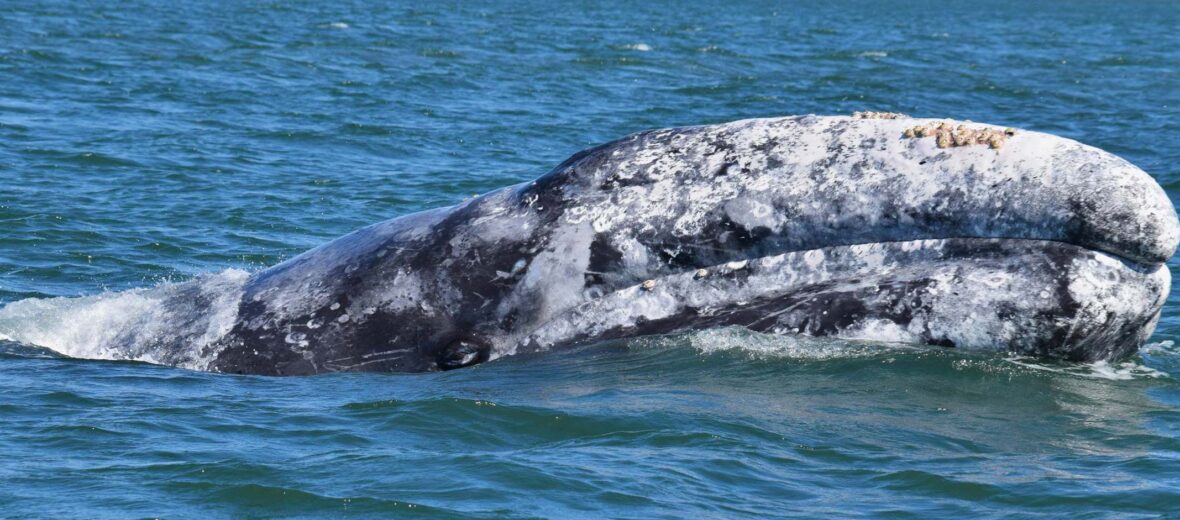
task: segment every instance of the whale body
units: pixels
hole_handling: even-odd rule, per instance
[[[341,371],[429,371],[461,368],[514,353],[546,351],[618,338],[732,326],[767,332],[982,349],[1080,361],[1117,359],[1133,353],[1151,335],[1171,284],[1166,262],[1180,241],[1180,222],[1165,192],[1148,174],[1110,153],[1061,137],[1018,129],[998,147],[972,144],[956,147],[906,130],[937,120],[801,116],[647,131],[577,153],[537,180],[496,190],[452,207],[431,210],[371,225],[241,280],[212,328],[208,309],[226,294],[197,279],[174,290],[161,302],[171,321],[168,335],[128,330],[110,340],[130,346],[128,356],[222,372],[285,375]],[[961,129],[989,129],[978,123],[950,122]]]

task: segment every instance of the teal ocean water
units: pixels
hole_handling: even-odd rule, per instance
[[[535,177],[580,149],[642,129],[791,114],[889,110],[927,117],[955,117],[1056,133],[1114,152],[1154,175],[1175,201],[1180,185],[1180,10],[1174,2],[853,2],[783,3],[473,2],[0,2],[0,304],[7,304],[0,333],[82,348],[104,331],[97,324],[137,314],[135,299],[110,297],[116,292],[205,276],[232,277],[270,265],[359,227]],[[990,517],[1154,518],[1180,513],[1180,297],[1174,289],[1154,338],[1141,355],[1120,364],[1068,365],[933,348],[771,337],[730,329],[604,344],[562,353],[505,358],[470,369],[425,375],[343,374],[296,378],[225,376],[130,362],[72,359],[33,345],[0,340],[0,516],[18,518],[165,518],[371,517],[483,518]],[[75,306],[77,296],[99,297],[97,305]]]

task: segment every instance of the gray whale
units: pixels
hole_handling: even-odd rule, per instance
[[[453,207],[431,210],[371,225],[244,279],[222,329],[212,334],[203,313],[214,293],[197,281],[162,302],[176,322],[169,336],[128,333],[123,339],[158,362],[235,373],[286,375],[342,371],[431,371],[464,367],[515,353],[545,351],[617,338],[736,325],[774,334],[797,334],[982,349],[1082,361],[1117,359],[1133,353],[1151,335],[1171,285],[1167,261],[1180,241],[1180,224],[1169,198],[1151,176],[1116,156],[1062,137],[1018,130],[997,147],[975,144],[954,146],[909,130],[936,120],[801,116],[642,132],[576,154],[539,179],[487,193]],[[964,129],[988,129],[984,124],[952,122]]]

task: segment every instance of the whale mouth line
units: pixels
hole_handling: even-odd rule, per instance
[[[982,244],[1007,242],[1033,245],[1038,244],[1061,244],[1083,250],[1092,254],[1098,254],[1119,261],[1127,268],[1140,273],[1150,273],[1160,268],[1167,260],[1149,262],[1133,258],[1125,254],[1095,247],[1066,239],[1044,238],[1025,236],[987,236],[957,235],[955,236],[932,236],[883,240],[833,243],[805,248],[757,251],[747,255],[739,255],[728,259],[722,258],[720,262],[672,271],[668,276],[680,275],[702,269],[711,270],[719,266],[744,262],[751,262],[795,254],[800,255],[815,252],[824,252],[842,248],[855,248],[877,246],[886,247],[891,245],[962,241]]]
[[[829,253],[870,250],[874,248],[886,249],[917,250],[953,244],[969,245],[975,249],[958,251],[936,259],[942,262],[949,262],[966,258],[983,257],[1002,254],[1003,248],[1014,246],[1021,252],[1034,252],[1062,247],[1075,249],[1093,256],[1100,256],[1117,262],[1127,269],[1140,274],[1148,274],[1159,270],[1166,262],[1145,262],[1105,250],[1081,244],[1070,240],[1024,237],[992,236],[969,236],[965,235],[841,243],[837,243],[816,247],[778,251],[769,251],[761,255],[742,256],[709,265],[688,269],[672,271],[658,278],[683,277],[691,274],[698,278],[705,272],[707,276],[720,271],[741,271],[751,264],[768,263],[787,257],[823,254],[825,258],[816,260],[817,265],[825,261]],[[642,288],[642,284],[635,286]]]
[[[959,235],[957,236],[935,236],[904,239],[869,241],[831,244],[813,248],[769,254],[754,258],[764,258],[789,253],[803,253],[816,250],[823,250],[835,247],[844,247],[895,244],[911,242],[938,241],[993,241],[997,242],[1006,241],[1028,243],[1052,243],[1063,244],[1106,256],[1120,261],[1129,268],[1142,272],[1154,270],[1167,262],[1163,261],[1148,262],[1130,257],[1126,253],[1122,253],[1099,248],[1066,239],[1043,238],[1026,236],[983,236]]]

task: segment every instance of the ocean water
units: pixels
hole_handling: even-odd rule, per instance
[[[366,224],[441,205],[538,175],[580,149],[642,129],[804,113],[845,114],[864,109],[974,120],[1056,133],[1117,153],[1154,175],[1175,200],[1180,186],[1180,12],[1173,1],[1081,2],[1050,6],[1023,2],[618,2],[161,2],[0,2],[0,304],[11,304],[0,326],[63,348],[84,348],[110,319],[138,315],[134,300],[113,293],[204,276],[230,278],[263,268]],[[1136,358],[1113,364],[1072,365],[940,349],[764,336],[733,329],[608,343],[567,352],[505,358],[470,369],[425,375],[343,374],[296,378],[226,376],[131,362],[72,359],[32,345],[0,340],[0,516],[13,518],[544,517],[1139,517],[1180,516],[1180,296],[1174,289],[1152,342]]]

